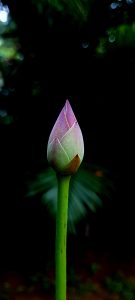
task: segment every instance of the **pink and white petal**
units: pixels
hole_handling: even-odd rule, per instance
[[[66,117],[65,110],[65,106],[64,106],[57,119],[54,125],[50,134],[48,143],[50,144],[54,139],[58,138],[60,140],[69,129],[69,127]]]
[[[47,157],[48,161],[56,171],[61,171],[68,165],[70,161],[68,156],[65,150],[58,139],[54,139],[49,145],[48,143],[47,152]]]
[[[77,121],[71,106],[68,100],[66,100],[65,107],[64,105],[66,115],[67,121],[69,125],[69,127],[72,127],[75,122]]]
[[[80,128],[77,122],[67,131],[67,132],[61,140],[60,143],[61,141],[62,146],[67,154],[68,154],[69,159],[72,160],[78,153],[80,160],[81,161],[82,161],[84,154],[84,143],[82,133]]]

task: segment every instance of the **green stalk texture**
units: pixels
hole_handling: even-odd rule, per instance
[[[66,300],[66,254],[67,234],[67,228],[68,208],[68,201],[69,187],[70,177],[72,176],[59,176],[58,179],[58,193],[57,206],[56,227],[56,300]]]

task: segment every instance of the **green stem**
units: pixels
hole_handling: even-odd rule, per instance
[[[69,184],[70,180],[70,176],[58,176],[58,193],[57,206],[56,227],[56,300],[66,300],[66,250],[67,230],[67,224],[68,204]]]

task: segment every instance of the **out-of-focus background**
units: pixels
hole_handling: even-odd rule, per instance
[[[72,178],[69,201],[68,236],[67,258],[68,262],[68,299],[99,300],[119,299],[130,300],[135,299],[135,255],[134,236],[135,228],[134,179],[134,122],[135,42],[135,0],[102,1],[92,0],[11,0],[2,0],[0,4],[0,299],[25,300],[54,299],[55,231],[55,225],[57,182],[54,172],[49,168],[46,157],[46,151],[48,138],[53,125],[66,100],[69,99],[83,133],[85,145],[85,153],[84,160],[77,174]]]

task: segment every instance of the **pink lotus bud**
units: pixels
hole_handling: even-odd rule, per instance
[[[70,175],[76,172],[82,161],[84,154],[84,145],[82,133],[77,121],[70,104],[68,100],[67,100],[64,107],[59,115],[53,128],[50,135],[47,148],[47,157],[48,161],[50,164],[55,170],[55,171],[64,175],[68,174]]]

